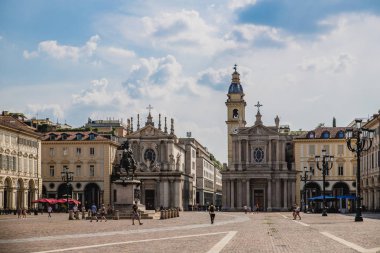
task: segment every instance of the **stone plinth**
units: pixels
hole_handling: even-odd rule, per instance
[[[112,182],[111,189],[112,195],[112,199],[117,201],[113,201],[114,210],[119,210],[120,215],[129,214],[132,210],[133,204],[137,201],[138,206],[141,211],[145,211],[145,206],[140,203],[140,186],[141,182],[139,180],[125,179],[119,179]]]

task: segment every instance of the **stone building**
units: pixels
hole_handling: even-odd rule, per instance
[[[353,200],[349,196],[355,195],[356,188],[355,178],[356,164],[356,160],[353,153],[349,151],[346,144],[345,133],[346,127],[318,127],[315,129],[307,132],[299,136],[294,138],[295,167],[300,173],[300,175],[304,175],[305,169],[315,172],[311,174],[311,180],[307,182],[305,187],[305,182],[300,180],[300,176],[297,177],[296,192],[296,202],[301,205],[309,204],[309,200],[303,200],[303,190],[306,190],[306,199],[322,195],[323,184],[321,171],[317,169],[315,158],[316,155],[322,156],[322,150],[326,150],[326,153],[334,156],[333,166],[327,173],[325,180],[325,185],[326,195],[331,196],[342,196],[336,200],[328,202],[328,206],[335,209],[348,210],[352,211],[355,206]],[[316,208],[321,208],[321,206],[316,206]],[[345,199],[343,196],[348,196]]]
[[[40,135],[32,128],[28,126],[23,122],[24,118],[15,117],[4,111],[0,117],[0,209],[11,210],[18,208],[34,208],[35,206],[31,201],[38,199],[42,190],[41,163],[41,144]]]
[[[88,208],[93,202],[97,205],[103,203],[107,205],[111,203],[110,180],[118,146],[120,146],[116,137],[106,138],[94,132],[78,131],[67,131],[58,132],[49,132],[44,134],[42,138],[42,166],[43,188],[43,196],[50,198],[61,198],[67,195],[67,185],[62,179],[62,171],[67,168],[70,172],[74,173],[72,182],[70,182],[69,193],[70,197],[79,200]]]
[[[287,128],[280,127],[280,119],[276,117],[274,126],[265,126],[261,120],[262,116],[260,112],[260,103],[256,105],[258,109],[254,125],[250,126],[246,126],[245,110],[246,104],[244,98],[244,94],[239,75],[236,69],[232,75],[232,81],[229,87],[226,104],[227,110],[227,114],[228,162],[227,170],[222,171],[223,187],[223,208],[227,210],[242,210],[244,206],[254,207],[257,203],[261,210],[269,211],[280,210],[288,210],[295,201],[296,170],[292,165],[293,160],[292,153],[292,137],[288,133]]]
[[[361,187],[363,200],[362,203],[368,210],[376,211],[380,211],[380,109],[379,112],[373,115],[364,126],[366,128],[375,130],[374,137],[371,149],[367,152],[364,152],[361,159]]]

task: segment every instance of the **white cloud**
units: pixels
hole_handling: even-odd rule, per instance
[[[43,41],[39,43],[37,51],[28,52],[26,49],[23,54],[25,59],[30,59],[44,54],[51,57],[59,60],[64,59],[68,59],[73,61],[77,61],[81,57],[91,57],[97,48],[97,44],[100,38],[97,34],[89,39],[84,46],[80,47],[71,46],[65,45],[60,45],[56,40]]]
[[[241,8],[243,8],[249,5],[253,5],[255,4],[257,0],[233,0],[229,1],[228,7],[233,10]]]
[[[300,69],[304,71],[319,72],[334,73],[338,73],[345,72],[354,62],[354,57],[349,54],[345,53],[342,53],[337,56],[318,57],[318,58],[309,59],[304,62],[300,65]]]
[[[63,119],[65,114],[64,113],[64,108],[59,104],[28,104],[27,106],[27,110],[29,114],[35,117],[37,117],[37,115],[52,115],[57,119]],[[53,119],[52,119],[50,120],[55,120]]]

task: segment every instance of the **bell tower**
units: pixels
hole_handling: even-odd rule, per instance
[[[232,152],[233,154],[232,145],[232,139],[230,135],[237,134],[240,127],[245,127],[246,123],[245,118],[245,111],[246,103],[244,99],[244,95],[243,89],[240,83],[240,75],[237,71],[237,66],[235,63],[231,84],[230,84],[227,96],[227,100],[225,103],[227,107],[227,118],[226,122],[227,126],[228,148],[228,165],[230,165],[232,161]]]

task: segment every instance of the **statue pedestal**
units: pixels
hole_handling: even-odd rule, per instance
[[[113,202],[114,206],[114,210],[118,210],[122,214],[127,214],[132,211],[132,207],[135,203],[137,201],[138,206],[141,211],[145,211],[145,206],[140,203],[140,197],[141,195],[140,190],[141,180],[123,179],[118,179],[113,181],[111,185],[111,189]]]

